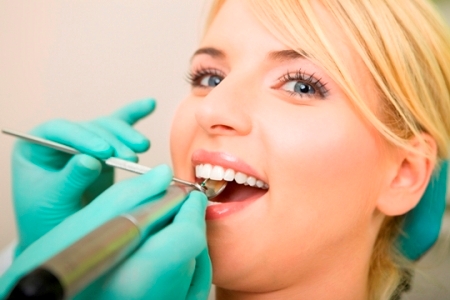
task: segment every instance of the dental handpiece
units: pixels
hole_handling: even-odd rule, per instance
[[[7,299],[66,299],[76,294],[94,280],[109,270],[127,257],[131,252],[135,250],[146,237],[158,231],[169,223],[178,211],[190,192],[196,190],[203,192],[209,199],[213,198],[223,191],[226,186],[227,181],[220,181],[206,180],[200,184],[173,178],[174,183],[165,192],[155,196],[153,200],[130,213],[123,214],[105,223],[90,233],[57,254],[32,271],[21,278],[12,290]],[[11,130],[2,129],[3,133],[15,136],[25,140],[71,154],[79,154],[80,152],[73,148],[48,140]],[[107,165],[140,174],[148,172],[151,168],[131,162],[112,157],[103,161]]]
[[[154,197],[152,201],[139,207],[132,212],[123,214],[105,223],[51,258],[32,271],[21,278],[12,290],[7,299],[52,299],[56,300],[70,298],[80,291],[97,278],[104,274],[123,260],[129,255],[142,243],[144,239],[167,225],[174,217],[189,194],[195,188],[173,184],[165,192]]]

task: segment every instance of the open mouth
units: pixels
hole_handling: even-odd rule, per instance
[[[216,197],[209,200],[208,206],[218,205],[224,203],[248,201],[255,200],[265,194],[269,187],[267,183],[259,179],[244,173],[229,168],[225,168],[221,166],[208,164],[200,164],[195,166],[196,177],[201,181],[207,179],[219,181],[223,180],[228,181],[228,183],[224,191]]]

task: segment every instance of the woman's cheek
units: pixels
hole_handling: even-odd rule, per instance
[[[283,133],[289,131],[285,130],[272,131],[271,135],[277,151],[270,157],[280,157],[272,165],[272,175],[278,174],[277,178],[272,179],[271,184],[275,181],[281,185],[299,188],[296,194],[308,194],[315,197],[313,205],[318,205],[317,210],[325,199],[340,198],[339,203],[328,202],[327,206],[342,205],[347,201],[351,202],[360,200],[350,196],[360,193],[366,194],[365,189],[370,189],[372,185],[372,180],[368,181],[367,178],[373,178],[373,173],[377,167],[379,160],[379,147],[373,134],[355,118],[352,121],[329,117],[324,119],[317,118],[311,123],[298,124],[296,135],[298,138],[294,139]],[[347,115],[348,119],[352,118]]]
[[[195,110],[194,106],[190,102],[188,97],[180,103],[177,109],[173,119],[170,136],[170,145],[172,160],[173,165],[175,169],[176,174],[178,170],[183,168],[183,164],[190,162],[190,157],[187,157],[186,154],[190,147],[191,142],[195,134],[196,126],[195,114]]]

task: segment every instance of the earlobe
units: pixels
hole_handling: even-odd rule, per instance
[[[421,198],[427,186],[434,169],[436,163],[437,147],[435,140],[428,134],[424,133],[420,135],[422,141],[417,137],[410,139],[410,145],[414,150],[405,149],[399,154],[394,163],[395,172],[393,177],[388,184],[390,184],[377,201],[377,209],[387,216],[398,216],[406,213],[417,205]]]

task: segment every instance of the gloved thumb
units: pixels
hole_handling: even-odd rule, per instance
[[[66,192],[75,195],[80,195],[97,179],[101,172],[102,166],[100,161],[88,155],[84,154],[79,154],[72,157],[66,165],[61,171],[65,181],[65,185],[67,189]]]

